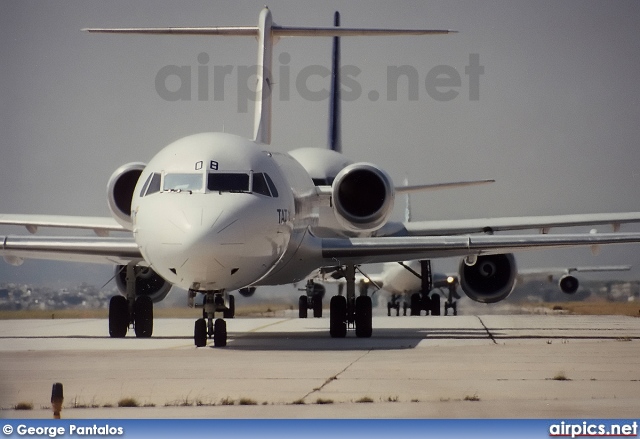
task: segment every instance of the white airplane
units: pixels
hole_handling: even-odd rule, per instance
[[[400,314],[400,308],[403,308],[403,315],[407,316],[407,310],[410,310],[410,315],[420,315],[422,310],[431,315],[440,315],[441,294],[436,291],[447,293],[444,306],[445,316],[450,309],[457,316],[457,300],[461,297],[455,292],[460,283],[460,279],[458,273],[444,273],[432,272],[429,261],[412,260],[401,262],[384,264],[381,271],[377,273],[367,273],[363,271],[355,277],[361,293],[370,290],[382,292],[387,298],[387,311],[390,316],[392,308],[396,310],[396,315]],[[575,277],[574,273],[614,272],[629,271],[632,266],[626,265],[618,266],[594,266],[559,268],[533,268],[519,269],[513,286],[535,280],[550,282],[556,281],[561,292],[570,295],[576,293],[579,287],[579,280]],[[323,283],[337,283],[340,290],[346,284],[340,274],[321,272],[310,279],[306,286],[309,296],[314,297],[316,304],[319,298],[317,294],[324,294]],[[484,302],[484,296],[470,297],[475,301]],[[302,300],[300,300],[300,317],[307,317],[302,311]],[[318,317],[318,311],[314,306],[314,317]],[[474,291],[463,285],[463,291]],[[465,269],[461,265],[460,270]]]
[[[227,345],[226,322],[215,313],[232,318],[235,304],[229,291],[266,285],[297,283],[319,267],[342,265],[347,279],[346,296],[334,296],[330,303],[330,336],[345,337],[350,326],[360,338],[372,336],[371,297],[355,295],[355,267],[360,264],[403,260],[462,257],[460,281],[468,296],[490,303],[506,298],[518,277],[513,252],[541,248],[640,242],[640,233],[621,233],[616,230],[621,223],[640,222],[640,213],[599,214],[403,223],[390,221],[395,194],[437,187],[442,185],[395,186],[385,171],[372,163],[348,163],[338,152],[320,149],[289,154],[269,149],[271,128],[272,57],[274,40],[285,36],[312,36],[442,35],[450,30],[408,30],[286,27],[273,24],[270,9],[262,9],[257,26],[186,28],[86,29],[90,32],[250,36],[258,39],[257,85],[253,139],[247,139],[228,133],[199,133],[179,139],[159,151],[148,163],[128,163],[114,171],[108,183],[108,202],[113,218],[96,218],[25,215],[0,215],[0,224],[19,224],[34,232],[43,227],[95,230],[97,237],[57,236],[0,236],[0,256],[16,265],[26,258],[50,259],[117,264],[124,295],[111,298],[109,313],[109,332],[112,337],[124,337],[132,323],[137,337],[150,337],[153,330],[153,302],[162,299],[173,284],[188,290],[191,299],[198,293],[205,294],[203,317],[195,322],[194,343],[204,347],[211,336],[216,346]],[[503,235],[470,233],[520,229],[543,229],[588,224],[614,224],[614,233]],[[310,156],[325,171],[341,167],[331,185],[315,185],[301,158]],[[131,234],[120,237],[104,236],[114,230]]]

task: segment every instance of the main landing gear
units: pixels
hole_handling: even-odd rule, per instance
[[[299,297],[299,318],[307,318],[308,314],[308,309],[312,309],[314,318],[322,318],[322,301],[324,294],[324,286],[317,284],[311,279],[309,279],[306,284],[304,290],[306,294]]]
[[[345,267],[344,272],[346,283],[346,296],[338,295],[332,297],[330,303],[330,335],[334,338],[342,338],[346,337],[347,329],[355,328],[356,337],[369,338],[372,334],[372,300],[366,293],[361,291],[361,295],[356,298],[355,291],[355,266],[351,264]]]
[[[126,266],[126,297],[121,295],[111,297],[109,305],[109,333],[111,338],[124,338],[132,324],[137,338],[147,338],[151,337],[153,330],[153,301],[149,296],[141,295],[136,297],[135,284],[135,264],[131,263]]]
[[[235,318],[235,299],[233,295],[228,295],[221,291],[207,291],[199,293],[204,293],[203,310],[203,318],[196,320],[194,328],[194,342],[196,347],[203,347],[207,345],[207,338],[212,338],[214,342],[214,347],[225,347],[227,344],[227,329],[225,319]],[[198,292],[191,290],[189,292],[189,303],[192,307],[195,296]],[[215,318],[215,312],[222,312],[223,318]]]
[[[434,287],[439,289],[448,288],[447,298],[444,305],[444,314],[448,315],[450,309],[453,316],[457,314],[457,299],[461,299],[456,290],[457,282],[454,278],[450,278],[445,281],[438,281],[434,286],[431,269],[430,260],[420,260],[421,273],[418,273],[408,266],[401,262],[398,263],[421,280],[421,288],[420,292],[413,293],[410,297],[410,302],[409,307],[411,316],[419,316],[423,310],[428,315],[438,316],[441,315],[441,294],[432,291]],[[405,302],[405,316],[407,306]]]

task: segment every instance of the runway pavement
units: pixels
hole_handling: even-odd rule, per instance
[[[357,339],[351,330],[346,339],[330,339],[327,319],[267,318],[240,318],[228,320],[229,342],[227,348],[195,348],[192,341],[193,319],[156,319],[152,339],[109,339],[106,320],[0,320],[0,396],[1,418],[51,418],[49,406],[52,383],[62,382],[65,394],[63,418],[313,418],[526,418],[637,417],[640,404],[640,318],[616,316],[516,315],[481,315],[477,316],[374,317],[374,333],[371,339]],[[132,398],[149,407],[117,408],[118,400]],[[20,402],[32,403],[34,410],[18,411],[10,409]]]

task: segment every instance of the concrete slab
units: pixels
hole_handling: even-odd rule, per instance
[[[374,337],[360,340],[351,333],[344,339],[331,339],[328,334],[328,319],[266,318],[247,318],[228,320],[229,341],[228,348],[194,348],[192,339],[193,321],[188,319],[156,319],[153,339],[111,339],[106,336],[106,320],[0,320],[0,407],[8,409],[21,402],[31,402],[36,409],[29,411],[0,410],[1,417],[50,417],[49,402],[52,383],[62,381],[65,391],[65,417],[142,417],[468,417],[636,417],[640,401],[640,319],[614,316],[480,316],[446,317],[374,317]],[[155,408],[106,408],[129,396]],[[238,406],[241,399],[253,405]]]

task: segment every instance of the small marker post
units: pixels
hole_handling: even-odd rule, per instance
[[[64,400],[63,393],[63,385],[60,383],[54,383],[52,388],[51,401],[54,419],[60,419],[61,415],[62,405]]]

